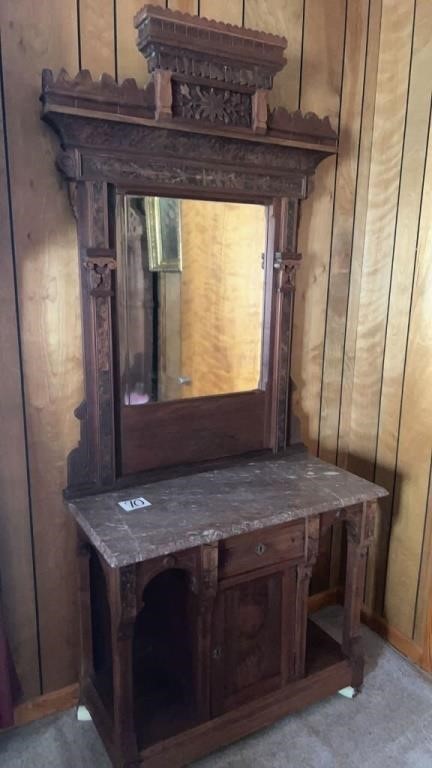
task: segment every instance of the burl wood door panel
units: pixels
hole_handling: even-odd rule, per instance
[[[250,574],[248,579],[243,577],[236,583],[220,584],[220,590],[216,603],[214,618],[212,656],[212,715],[217,715],[279,688],[292,673],[293,669],[295,587],[295,569],[280,569],[265,575]]]

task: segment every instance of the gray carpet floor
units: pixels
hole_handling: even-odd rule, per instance
[[[193,768],[365,768],[432,768],[432,681],[412,666],[373,633],[363,628],[367,661],[365,683],[362,693],[351,701],[336,695],[231,746],[195,763]],[[0,736],[0,768],[110,768],[110,764],[92,723],[79,723],[73,710],[8,732]],[[320,623],[337,637],[340,612],[336,607],[319,612]]]

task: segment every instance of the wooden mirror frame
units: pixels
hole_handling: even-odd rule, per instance
[[[312,113],[288,112],[283,108],[268,110],[267,97],[275,75],[283,66],[287,39],[146,5],[135,18],[139,48],[146,58],[152,78],[148,86],[140,90],[133,79],[119,85],[107,74],[94,82],[86,69],[71,79],[63,69],[55,79],[51,70],[44,70],[42,80],[42,117],[58,133],[62,145],[56,164],[68,182],[70,199],[77,222],[81,277],[85,383],[85,399],[74,412],[81,424],[81,440],[68,459],[68,497],[115,488],[122,476],[118,439],[120,427],[116,403],[115,322],[116,306],[114,272],[116,268],[115,209],[116,190],[133,193],[265,204],[272,207],[270,268],[273,297],[271,318],[270,377],[268,391],[219,396],[231,405],[224,413],[232,434],[239,437],[231,455],[266,449],[284,450],[289,442],[289,377],[295,274],[301,258],[297,251],[299,204],[308,195],[309,181],[321,160],[337,151],[337,137],[327,118],[321,119]],[[183,403],[183,415],[178,423],[188,424],[186,400],[153,404],[153,437],[164,423],[157,410],[172,414]],[[260,436],[252,430],[257,407],[263,408],[265,427]],[[251,421],[252,433],[243,440],[237,425]],[[210,406],[214,397],[202,398]],[[200,412],[205,424],[205,408]]]

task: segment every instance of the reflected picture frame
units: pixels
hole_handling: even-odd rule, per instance
[[[144,200],[146,228],[148,247],[149,270],[153,272],[182,272],[181,219],[181,200],[172,198],[146,196]]]

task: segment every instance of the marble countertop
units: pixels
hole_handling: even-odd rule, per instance
[[[386,496],[387,490],[302,452],[296,455],[244,461],[232,466],[137,486],[67,502],[67,506],[88,538],[112,567],[120,567],[232,536]],[[142,497],[149,502],[148,506],[128,512],[119,507],[119,502]]]

